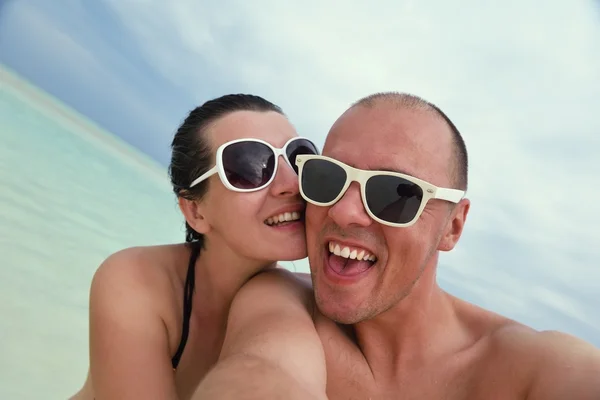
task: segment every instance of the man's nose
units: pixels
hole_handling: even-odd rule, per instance
[[[357,182],[353,182],[338,202],[331,206],[328,212],[329,217],[339,226],[342,228],[346,228],[354,226],[368,227],[373,221],[367,213],[361,197],[360,187]]]

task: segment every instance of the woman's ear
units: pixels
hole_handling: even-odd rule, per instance
[[[197,232],[201,234],[205,234],[209,232],[211,227],[209,221],[205,217],[203,203],[199,200],[189,200],[179,196],[178,201],[179,207],[185,218],[189,226]]]

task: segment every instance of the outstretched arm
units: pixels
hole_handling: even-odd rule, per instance
[[[300,281],[287,271],[273,270],[259,275],[243,286],[233,301],[230,312],[226,336],[219,362],[204,379],[195,394],[194,399],[239,399],[243,400],[283,398],[288,399],[325,399],[326,379],[325,358],[320,340],[315,328],[311,314],[312,294]]]

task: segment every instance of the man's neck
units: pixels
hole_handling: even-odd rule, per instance
[[[358,343],[375,377],[385,379],[422,367],[432,362],[464,345],[465,339],[460,326],[451,297],[436,284],[436,266],[429,265],[424,271],[418,282],[414,286],[411,292],[397,304],[385,312],[372,319],[356,324],[354,328]]]

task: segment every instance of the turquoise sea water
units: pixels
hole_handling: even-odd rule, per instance
[[[73,394],[83,383],[88,366],[88,296],[91,279],[96,268],[108,255],[120,249],[131,246],[178,242],[184,238],[183,221],[171,192],[165,168],[91,123],[2,67],[0,71],[0,252],[2,259],[0,274],[0,399],[61,399]]]
[[[5,70],[0,71],[0,252],[2,259],[0,270],[1,315],[0,324],[0,399],[65,398],[77,390],[84,380],[88,363],[87,334],[87,305],[90,280],[99,263],[111,253],[128,246],[176,242],[183,237],[182,221],[169,187],[165,169],[94,126]]]

